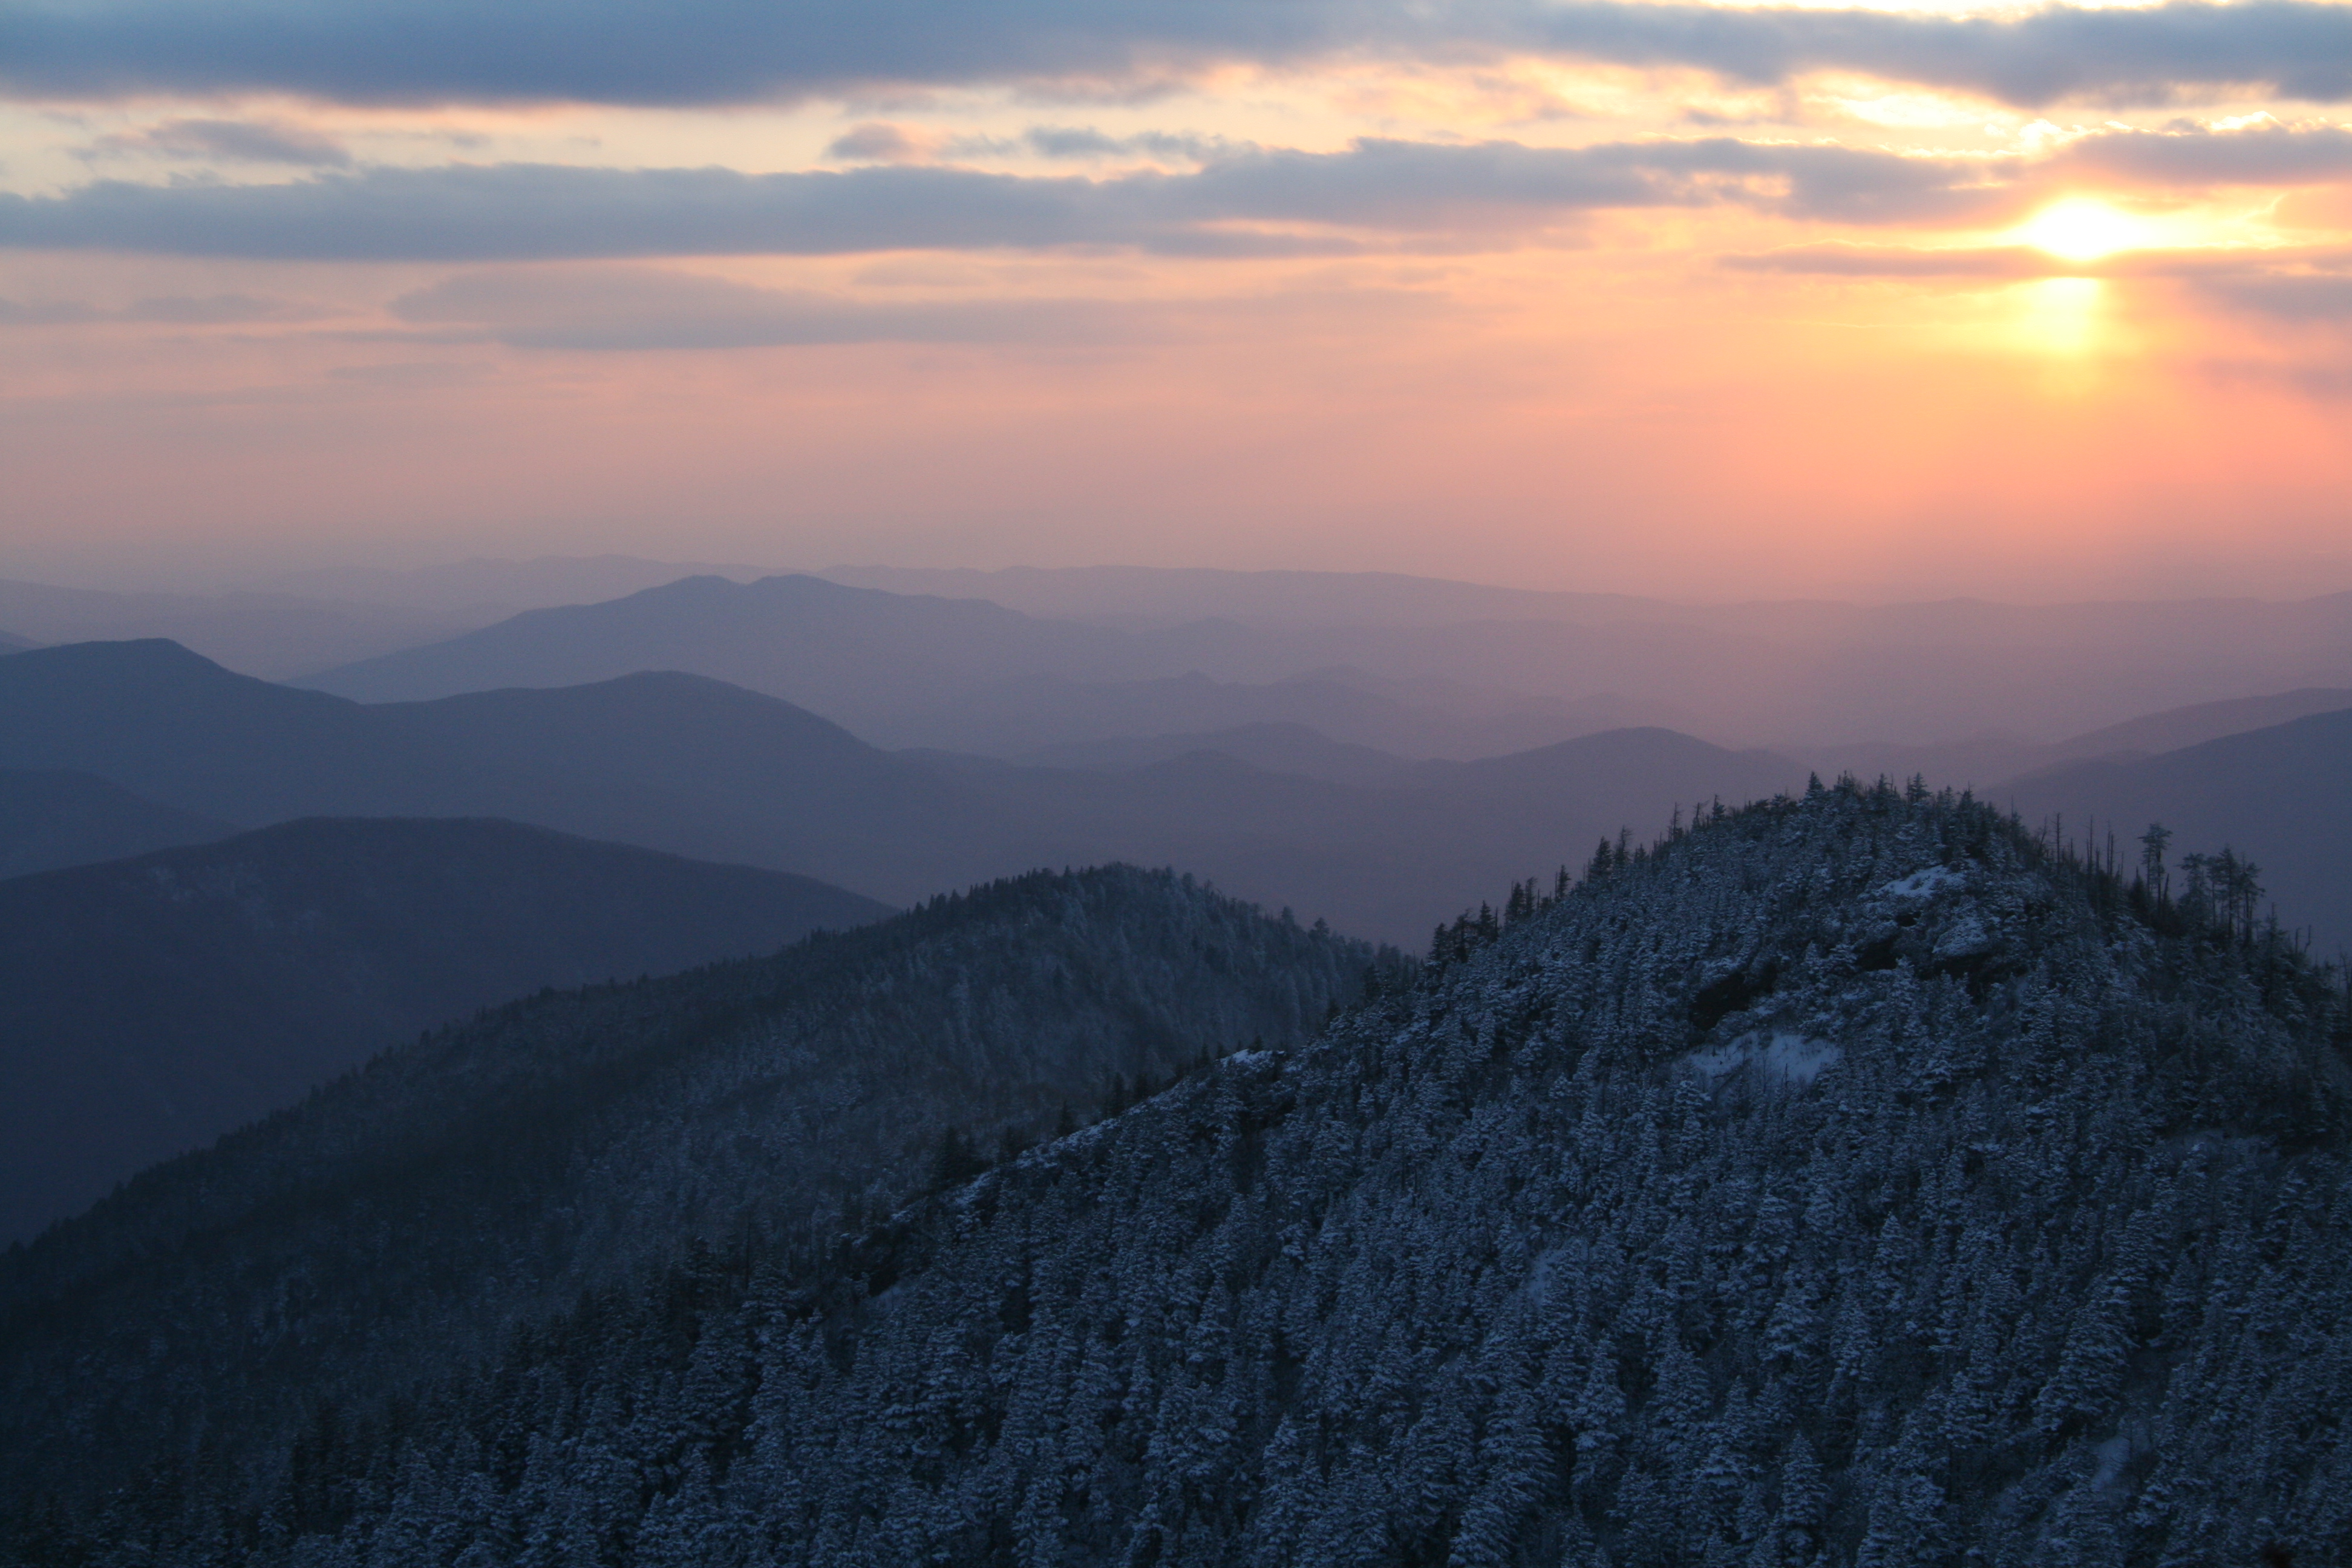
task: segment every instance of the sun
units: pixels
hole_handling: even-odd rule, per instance
[[[2142,220],[2092,198],[2068,198],[2045,208],[2020,228],[2019,237],[2027,244],[2067,261],[2087,262],[2147,243],[2148,227]]]

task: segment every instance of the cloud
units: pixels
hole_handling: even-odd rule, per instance
[[[1944,16],[1877,11],[1629,4],[1574,4],[1534,8],[1525,27],[1528,37],[1561,51],[1623,64],[1694,67],[1759,86],[1782,83],[1811,72],[1836,70],[1975,94],[2025,109],[2083,99],[2115,104],[2171,102],[2190,89],[2241,86],[2276,97],[2331,102],[2352,97],[2352,11],[2339,5],[2274,0],[2219,5],[2177,0],[2159,5],[2100,8],[2051,5],[2016,16]]]
[[[929,152],[924,142],[902,127],[886,122],[867,122],[856,126],[827,144],[824,156],[835,161],[894,163],[919,161]]]
[[[2235,310],[2289,323],[2322,323],[2352,322],[2352,273],[2324,274],[2283,271],[2243,277],[2214,279],[2204,284],[2201,291]]]
[[[268,184],[93,183],[55,196],[0,195],[0,247],[306,259],[504,260],[736,254],[837,254],[915,249],[1127,247],[1181,255],[1326,253],[1358,242],[1325,232],[1267,232],[1265,226],[1358,230],[1391,236],[1530,235],[1593,209],[1736,202],[1794,216],[1857,223],[1959,221],[2006,200],[1988,164],[1821,146],[1765,145],[1719,138],[1549,150],[1506,142],[1457,145],[1370,140],[1332,154],[1246,149],[1188,173],[1134,172],[1106,179],[1016,175],[949,167],[871,165],[848,170],[751,174],[719,169],[621,170],[530,164],[367,169]]]
[[[353,162],[348,151],[334,140],[307,128],[282,122],[212,119],[178,119],[141,132],[106,137],[93,150],[101,153],[158,153],[173,156],[257,163],[317,167],[346,167]]]
[[[807,0],[756,6],[719,0],[604,0],[587,10],[550,0],[223,0],[199,6],[178,0],[0,0],[0,92],[38,98],[286,91],[350,101],[572,100],[667,105],[777,100],[887,84],[1152,80],[1234,60],[1291,65],[1335,56],[1483,59],[1529,52],[1648,67],[1696,67],[1744,83],[1776,84],[1814,71],[1859,72],[2040,108],[2067,99],[2163,104],[2191,91],[2231,86],[2321,102],[2352,98],[2352,11],[2323,0],[2253,0],[2106,8],[2054,5],[2020,15],[1957,17],[1872,11],[1568,0],[1025,0],[982,7],[961,0]]]
[[[2195,126],[2163,132],[2108,131],[2072,142],[2046,165],[2053,175],[2084,174],[2106,180],[2167,185],[2299,185],[2352,179],[2352,131],[2328,125],[2293,127],[2266,124],[2221,132]]]
[[[1863,278],[1961,278],[2005,280],[2081,274],[2081,267],[2061,262],[2042,252],[2025,247],[1932,248],[1834,244],[1792,247],[1766,253],[1726,257],[1721,264],[1731,270]]]
[[[705,350],[881,342],[952,343],[1097,342],[1137,336],[1144,325],[1136,308],[1093,300],[986,300],[875,305],[814,291],[768,289],[725,279],[644,268],[606,267],[591,268],[527,268],[463,273],[400,298],[392,306],[395,317],[420,326],[458,329],[436,334],[537,350],[591,351]]]
[[[2336,247],[2215,248],[2200,247],[2131,249],[2090,261],[2063,258],[2027,246],[1967,247],[1884,247],[1832,242],[1723,258],[1719,265],[1733,270],[1802,275],[1909,279],[1941,278],[2021,280],[2053,277],[2179,280],[2194,284],[2202,291],[2284,316],[2301,310],[2315,316],[2336,313],[2329,301],[2340,298],[2352,275],[2317,269],[2344,268],[2352,258]]]
[[[2332,127],[2260,127],[2229,132],[2105,132],[2073,141],[2045,159],[1928,157],[1827,144],[1794,144],[1713,137],[1540,149],[1506,141],[1466,144],[1366,139],[1337,153],[1224,145],[1191,171],[1138,170],[1097,179],[874,162],[845,170],[751,174],[723,169],[619,169],[529,164],[353,169],[271,184],[96,182],[54,196],[0,195],[0,247],[299,259],[478,261],[742,254],[847,254],[906,250],[1130,247],[1165,255],[1251,257],[1347,254],[1389,244],[1514,244],[1600,209],[1735,204],[1798,219],[1858,226],[1980,226],[2019,216],[2031,204],[2084,180],[2296,184],[2352,175],[2352,133]],[[876,153],[900,145],[869,125],[850,133]]]
[[[716,254],[824,254],[902,249],[1061,245],[1127,236],[1098,192],[1083,180],[1038,180],[957,170],[877,166],[844,172],[751,175],[721,169],[628,170],[512,164],[411,169],[375,168],[287,184],[147,185],[104,180],[54,197],[0,196],[0,245],[251,258],[457,260]]]
[[[239,294],[202,297],[170,296],[144,299],[121,308],[100,307],[79,301],[17,302],[0,298],[0,326],[28,326],[120,322],[184,325],[220,325],[299,319],[310,312],[289,302]]]
[[[1002,150],[1021,150],[1048,159],[1087,160],[1142,154],[1163,158],[1202,162],[1256,151],[1255,144],[1215,136],[1146,132],[1116,138],[1095,128],[1034,126],[1025,131],[1019,142]]]

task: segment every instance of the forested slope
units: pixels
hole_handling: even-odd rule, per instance
[[[1008,1140],[1034,1139],[1236,1047],[1298,1042],[1363,988],[1375,955],[1364,946],[1269,917],[1171,875],[1118,868],[1006,882],[756,961],[520,1002],[403,1048],[209,1152],[164,1164],[0,1264],[0,1496],[11,1507],[52,1491],[79,1510],[114,1489],[139,1519],[160,1508],[169,1533],[177,1477],[284,1476],[278,1454],[309,1418],[362,1422],[415,1383],[455,1378],[591,1288],[630,1289],[698,1243],[741,1248],[792,1268],[938,1177],[961,1180]],[[97,1538],[132,1551],[144,1525],[94,1523]]]
[[[2178,849],[2211,854],[2226,847],[2254,863],[2286,922],[2308,931],[2315,952],[2333,956],[2352,950],[2352,710],[2320,713],[2147,757],[2085,762],[2023,776],[2002,787],[1999,795],[2034,820],[2062,814],[2071,823],[2119,823],[2130,833],[2153,821],[2173,830]]]
[[[102,1560],[591,1563],[2332,1563],[2352,1554],[2352,1457],[2337,1427],[2352,1392],[2352,1212],[2344,992],[2263,932],[2156,902],[1966,802],[1843,788],[1732,815],[1630,858],[1405,991],[1374,999],[1303,1050],[1251,1052],[908,1210],[816,1265],[756,1243],[683,1258],[656,1289],[606,1291],[395,1418],[361,1419],[322,1396],[304,1443],[130,1501],[97,1527]]]
[[[27,1237],[155,1162],[204,1145],[428,1028],[543,987],[630,978],[775,950],[820,928],[843,929],[889,914],[887,906],[807,878],[750,867],[719,865],[493,820],[309,819],[154,854],[0,880],[0,1244]]]

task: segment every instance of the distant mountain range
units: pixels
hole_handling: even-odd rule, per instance
[[[541,988],[657,973],[779,948],[817,928],[845,929],[888,914],[887,907],[802,876],[703,863],[492,820],[302,820],[196,847],[0,881],[0,1243],[89,1205],[145,1165],[217,1138],[427,1027]]]
[[[224,823],[147,800],[87,772],[0,770],[0,879],[142,854],[152,850],[223,837],[235,830]]]
[[[1373,937],[1418,944],[1428,927],[1496,886],[1584,858],[1600,836],[1656,833],[1675,802],[1764,796],[1851,763],[1726,750],[1661,730],[1620,730],[1475,763],[1423,763],[1334,742],[1311,727],[1273,725],[1065,743],[1019,764],[967,755],[887,752],[792,704],[693,675],[647,672],[582,687],[511,689],[373,707],[236,677],[165,643],[38,649],[0,659],[0,767],[80,769],[183,811],[246,827],[306,815],[491,815],[702,858],[800,871],[895,903],[1032,868],[1123,860],[1193,869],[1235,893]],[[2273,868],[2287,916],[2329,943],[2352,940],[2352,914],[2330,890],[2340,868],[2352,884],[2352,843],[2305,834],[2291,854],[2251,802],[2280,788],[2242,748],[2222,747],[2202,794],[2140,790],[2129,764],[2114,763],[2069,783],[2042,777],[2052,758],[2165,742],[2336,700],[2331,689],[2311,689],[2157,715],[2051,748],[2010,748],[2007,768],[1969,773],[1899,752],[1858,771],[1976,786],[2024,810],[2165,819],[2189,847],[2230,843]],[[2302,783],[2324,814],[2335,773],[2315,764]]]
[[[914,710],[962,690],[1015,679],[1087,670],[1097,679],[1132,679],[1157,672],[1148,655],[1123,634],[1069,623],[1037,620],[985,602],[908,596],[845,587],[805,575],[769,577],[746,585],[713,576],[689,578],[606,603],[536,610],[438,644],[362,662],[305,680],[310,687],[371,702],[415,700],[502,688],[577,686],[647,670],[686,670],[782,698],[887,742]]]
[[[1226,756],[1267,773],[1294,774],[1329,782],[1377,787],[1397,785],[1428,765],[1378,749],[1335,741],[1318,729],[1301,723],[1275,721],[1246,724],[1214,731],[1144,736],[1118,735],[1046,747],[1015,759],[1032,765],[1120,772],[1172,762],[1197,752]]]
[[[494,816],[688,855],[800,871],[896,903],[1030,868],[1127,861],[1191,869],[1233,893],[1369,936],[1423,945],[1433,924],[1508,882],[1585,858],[1599,837],[1661,831],[1675,802],[1745,799],[1801,784],[1803,768],[1772,753],[1736,752],[1660,730],[1611,731],[1507,758],[1412,768],[1394,789],[1265,772],[1227,757],[1181,758],[1122,774],[886,752],[791,704],[697,676],[647,672],[582,687],[482,692],[425,702],[369,705],[237,677],[165,642],[40,649],[0,658],[0,767],[81,768],[167,804],[245,826],[308,815]]]
[[[168,637],[243,672],[275,679],[427,642],[483,623],[471,617],[362,602],[254,592],[205,595],[102,592],[0,579],[0,623],[17,637],[0,640],[0,650],[26,638],[47,644]]]
[[[2307,716],[2352,710],[2352,687],[2305,689],[2271,695],[2198,704],[2152,714],[2086,733],[2051,749],[2050,763],[2116,757],[2123,754],[2168,752],[2228,736],[2284,724]]]
[[[983,599],[1031,616],[1139,627],[1172,627],[1210,619],[1258,626],[1433,626],[1488,620],[1599,620],[1654,616],[1674,609],[1662,602],[1624,595],[1528,590],[1396,574],[1109,566],[1045,569],[1018,566],[997,571],[844,565],[814,574],[835,583],[898,594]]]
[[[1038,617],[984,600],[882,592],[801,574],[740,584],[712,576],[675,583],[608,603],[532,612],[454,639],[322,672],[309,684],[369,700],[414,700],[507,686],[578,684],[653,667],[708,674],[811,708],[877,742],[1015,756],[1059,745],[1278,722],[1305,722],[1344,742],[1462,760],[1625,725],[1663,723],[1725,742],[1786,749],[1945,747],[1979,734],[2025,751],[2152,711],[2301,688],[2352,686],[2352,595],[2282,605],[2246,601],[2036,606],[1979,604],[1678,605],[1604,596],[1566,596],[1549,616],[1533,612],[1554,597],[1402,579],[1209,574],[1114,574],[1108,603],[1160,602],[1170,615]],[[1047,593],[1007,596],[1070,612],[1096,578],[1080,573]],[[858,574],[884,581],[977,589],[996,585],[957,574]],[[1498,595],[1514,613],[1440,620]],[[1303,606],[1288,621],[1272,617],[1285,601]]]
[[[419,568],[318,568],[281,575],[252,585],[250,591],[362,602],[465,618],[481,626],[529,609],[606,601],[699,574],[747,580],[772,574],[772,571],[746,565],[662,561],[615,553],[592,556],[541,556],[524,560],[477,558]]]

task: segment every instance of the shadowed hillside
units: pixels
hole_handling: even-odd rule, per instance
[[[125,858],[152,850],[221,837],[234,830],[228,825],[146,800],[90,773],[62,771],[0,771],[0,879],[65,867]]]
[[[203,1145],[429,1026],[530,991],[669,971],[773,949],[817,929],[853,926],[888,912],[877,903],[800,876],[709,864],[493,821],[307,820],[189,848],[0,881],[0,1238],[16,1239],[86,1205],[154,1160]]]
[[[171,1470],[200,1432],[214,1454],[268,1454],[329,1403],[361,1392],[374,1409],[410,1383],[461,1371],[596,1289],[636,1284],[669,1263],[751,1237],[803,1258],[934,1181],[958,1181],[1013,1141],[1051,1136],[1058,1119],[1122,1107],[1137,1089],[1241,1047],[1297,1043],[1365,986],[1370,950],[1248,910],[1176,877],[1115,868],[1001,884],[763,959],[520,1002],[403,1047],[215,1149],[161,1167],[0,1266],[0,1514],[37,1486],[98,1498],[157,1463]]]
[[[679,1258],[658,1279],[597,1291],[414,1402],[386,1405],[380,1383],[309,1377],[301,1433],[225,1402],[214,1439],[128,1489],[31,1514],[26,1539],[91,1562],[807,1563],[1604,1564],[2339,1563],[2352,1546],[2352,1472],[2337,1418],[2352,1394],[2352,1241],[2340,1196],[2352,1178],[2352,1024],[2341,979],[2238,921],[2210,921],[1953,796],[1843,787],[1709,819],[1651,849],[1598,858],[1584,885],[1528,904],[1412,986],[1386,988],[1302,1048],[1239,1052],[1126,1111],[971,1175],[943,1161],[938,1193],[814,1250],[756,1233]],[[127,1430],[99,1413],[163,1418],[125,1380],[73,1381],[39,1369],[111,1365],[140,1341],[80,1328],[22,1365],[52,1434]],[[324,1142],[309,1181],[362,1182]],[[231,1268],[267,1251],[239,1235],[221,1253]],[[565,1237],[625,1205],[582,1205]]]

